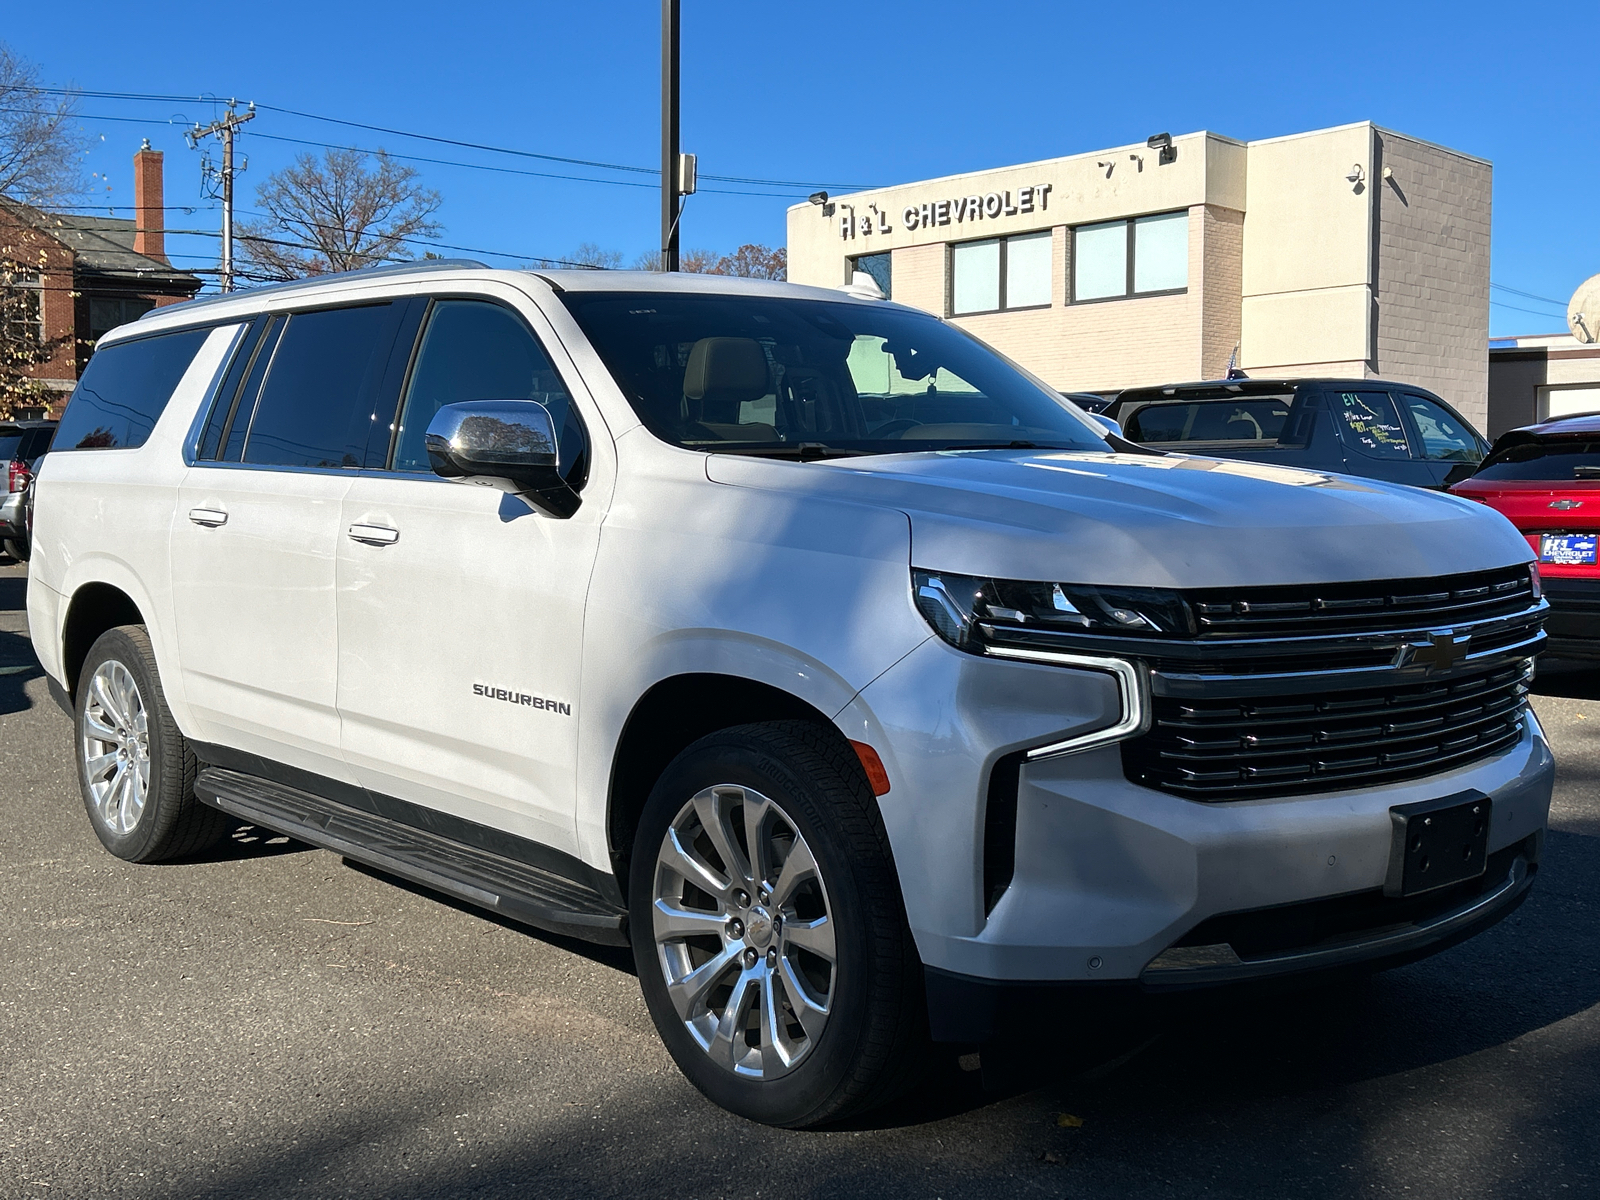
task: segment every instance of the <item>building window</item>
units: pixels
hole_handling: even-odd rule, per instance
[[[952,247],[951,274],[952,314],[957,316],[1020,309],[1046,307],[1051,303],[1051,231],[956,244]]]
[[[1074,227],[1072,232],[1071,295],[1073,303],[1149,295],[1181,293],[1187,289],[1188,247],[1188,212],[1180,211]]]
[[[879,253],[857,256],[849,259],[851,274],[858,271],[868,274],[876,283],[886,298],[892,298],[892,266],[891,255],[888,251]]]
[[[0,321],[3,325],[3,333],[6,341],[41,343],[45,340],[42,313],[42,285],[39,273],[9,262],[0,263]]]
[[[154,303],[147,299],[136,297],[90,297],[89,302],[89,338],[92,343],[111,330],[140,317],[154,308]]]

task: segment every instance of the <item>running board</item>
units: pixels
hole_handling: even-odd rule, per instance
[[[202,802],[251,823],[340,854],[355,861],[547,931],[606,945],[627,946],[626,911],[581,882],[416,828],[390,818],[352,808],[300,789],[222,767],[204,766],[195,781],[195,794]]]

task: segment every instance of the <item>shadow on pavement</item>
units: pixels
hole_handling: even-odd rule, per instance
[[[32,645],[28,638],[16,633],[0,631],[0,715],[24,711],[33,707],[33,700],[26,694],[25,684],[42,676],[43,672],[34,655]]]
[[[631,975],[637,975],[632,952],[629,948],[599,945],[522,924],[493,912],[349,858],[342,858],[344,865],[364,875],[522,935],[540,940],[600,964]]]

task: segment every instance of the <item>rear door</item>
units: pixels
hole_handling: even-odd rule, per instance
[[[389,355],[407,304],[386,302],[282,314],[257,321],[224,381],[202,434],[198,455],[183,480],[171,534],[172,591],[183,682],[201,738],[325,776],[349,780],[341,757],[336,699],[337,625],[334,584],[341,502],[371,445],[387,447],[389,416],[381,414]]]
[[[1376,387],[1327,388],[1324,394],[1334,425],[1345,448],[1346,469],[1349,473],[1376,479],[1428,488],[1438,486],[1443,474],[1413,454],[1408,424],[1395,397],[1388,390]]]

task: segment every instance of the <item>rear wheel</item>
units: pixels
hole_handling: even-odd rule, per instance
[[[127,861],[150,862],[196,852],[217,840],[228,827],[228,817],[199,803],[192,792],[197,763],[166,705],[148,635],[142,626],[123,626],[106,631],[92,646],[80,672],[75,709],[77,763],[81,791],[94,831],[108,850]]]
[[[643,813],[630,876],[631,925],[635,956],[647,1004],[670,1052],[687,1077],[715,1102],[752,1120],[809,1127],[889,1100],[914,1078],[926,1037],[920,975],[875,799],[847,745],[831,730],[804,722],[775,722],[723,730],[687,748],[662,775]]]

